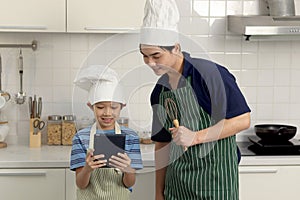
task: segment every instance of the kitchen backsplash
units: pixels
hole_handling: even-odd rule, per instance
[[[208,1],[200,0],[177,0],[181,15],[179,30],[187,40],[195,45],[186,45],[187,50],[195,55],[210,59],[227,67],[235,76],[252,110],[251,119],[252,126],[258,123],[279,123],[292,124],[300,128],[300,66],[299,62],[300,52],[300,39],[291,41],[245,41],[243,36],[229,34],[226,29],[226,15],[233,14],[260,14],[264,12],[260,6],[260,0],[231,0],[224,1],[212,0]],[[73,87],[73,81],[79,69],[83,66],[91,64],[107,64],[117,70],[122,78],[127,92],[127,107],[123,110],[121,115],[130,118],[129,126],[139,131],[149,130],[151,126],[151,109],[149,103],[150,92],[157,78],[148,67],[144,65],[142,58],[138,50],[138,38],[134,34],[124,35],[98,34],[39,33],[0,33],[0,43],[29,43],[33,40],[38,40],[38,47],[36,51],[27,48],[22,49],[24,62],[23,90],[27,97],[35,95],[43,97],[42,119],[47,120],[47,116],[55,114],[61,115],[74,114],[80,119],[85,116],[93,117],[91,112],[85,104],[86,97],[84,92]],[[18,57],[19,49],[3,48],[0,51],[2,58],[2,90],[9,92],[12,98],[0,112],[8,118],[10,129],[9,136],[29,137],[29,119],[28,102],[19,105],[14,102],[14,95],[18,93],[20,89],[18,66]],[[253,134],[253,130],[251,129],[238,135],[238,140],[244,140],[248,134]],[[300,11],[300,0],[295,0],[296,14]]]

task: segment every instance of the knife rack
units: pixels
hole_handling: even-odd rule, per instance
[[[40,118],[31,118],[30,121],[30,139],[29,144],[30,148],[37,148],[41,147],[41,130],[37,129],[38,130],[36,134],[34,131],[34,129],[35,129],[33,125],[34,120],[36,120],[36,119],[40,120]]]

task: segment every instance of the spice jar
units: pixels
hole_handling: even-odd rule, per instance
[[[75,120],[75,116],[71,115],[65,115],[63,116],[62,127],[62,144],[65,145],[72,145],[72,140],[74,136],[76,133],[76,127]]]
[[[59,115],[51,115],[49,116],[48,117],[47,134],[47,144],[50,145],[61,145],[62,141],[62,117]]]

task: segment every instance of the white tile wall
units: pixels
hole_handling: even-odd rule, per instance
[[[296,125],[300,128],[300,66],[299,62],[300,52],[300,41],[262,41],[246,42],[243,37],[228,33],[226,27],[226,14],[262,14],[266,12],[261,0],[177,0],[182,18],[179,25],[180,32],[191,39],[197,46],[190,45],[192,54],[211,59],[227,67],[235,76],[252,110],[252,125],[259,123],[287,123]],[[85,106],[85,94],[73,90],[72,82],[79,68],[85,64],[109,64],[122,75],[127,85],[128,97],[129,102],[122,114],[131,118],[130,125],[137,129],[149,129],[151,122],[151,110],[149,104],[149,94],[157,77],[143,64],[142,58],[138,51],[137,41],[134,36],[126,39],[108,34],[17,33],[0,33],[0,43],[30,43],[33,39],[38,40],[38,50],[23,49],[24,61],[24,90],[28,96],[36,95],[43,97],[44,102],[43,113],[43,119],[52,114],[69,114],[73,113],[80,117],[84,115],[92,116],[90,112]],[[7,49],[1,48],[0,52],[2,56],[3,69],[2,78],[2,89],[13,95],[19,91],[19,77],[17,66],[18,49]],[[10,135],[24,136],[28,135],[29,126],[28,121],[28,104],[18,105],[12,99],[0,112],[8,118],[11,129]],[[296,8],[296,15],[300,10],[300,0],[295,0]],[[244,140],[243,134],[239,134],[237,139]],[[106,42],[109,37],[110,42]]]

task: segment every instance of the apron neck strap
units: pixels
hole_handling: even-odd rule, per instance
[[[188,76],[186,79],[189,84],[191,84],[191,76]],[[166,87],[162,85],[162,92],[164,92],[165,88]]]
[[[92,126],[90,132],[89,148],[90,149],[94,149],[94,135],[96,134],[97,128],[97,122],[95,122]],[[114,125],[115,133],[116,134],[121,134],[121,129],[118,123],[116,121],[115,123],[115,127]]]

